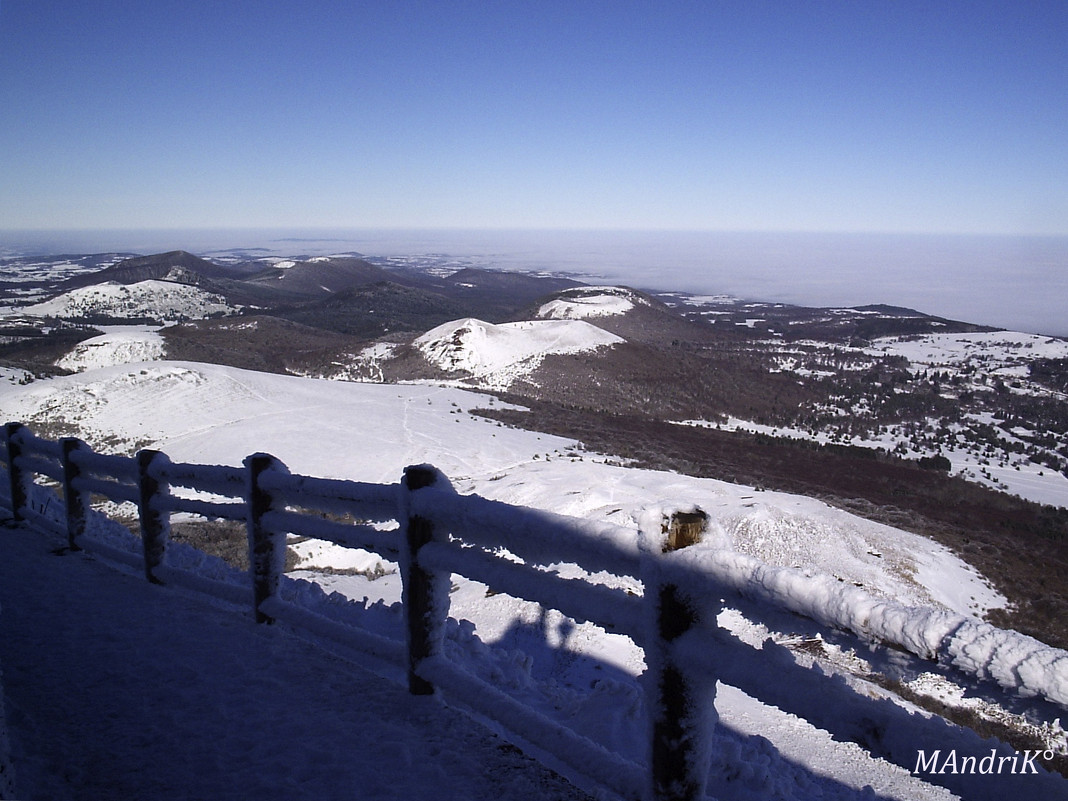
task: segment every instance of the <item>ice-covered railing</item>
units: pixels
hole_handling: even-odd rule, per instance
[[[800,663],[791,651],[768,640],[756,648],[717,623],[717,613],[728,604],[755,618],[787,612],[836,628],[868,646],[891,646],[1017,693],[1068,708],[1068,654],[1023,635],[940,610],[902,606],[825,577],[810,576],[699,542],[677,550],[670,541],[705,521],[700,510],[649,510],[636,531],[455,493],[445,476],[429,465],[409,466],[399,484],[383,485],[292,475],[274,456],[250,455],[241,468],[175,463],[158,451],[142,451],[134,458],[97,454],[77,439],[43,440],[16,422],[5,426],[0,456],[6,467],[0,502],[11,518],[66,534],[70,548],[87,548],[143,569],[151,582],[178,585],[251,607],[259,622],[279,620],[406,666],[410,691],[421,695],[440,689],[447,700],[499,723],[530,744],[623,798],[696,799],[708,792],[738,798],[746,794],[732,779],[740,770],[715,748],[715,681],[726,683],[912,771],[919,751],[1017,757],[1008,746],[856,690],[843,678]],[[458,574],[633,639],[644,650],[647,669],[642,681],[649,718],[648,759],[641,766],[558,724],[451,660],[442,644],[449,624],[450,574]],[[287,536],[304,536],[371,551],[401,564],[405,632],[403,643],[374,630],[359,630],[294,600],[282,577]],[[171,516],[177,512],[244,522],[248,535],[250,571],[189,569],[188,548],[169,541]],[[995,799],[1025,790],[1035,797],[1060,797],[1067,793],[1064,780],[1043,771],[1032,775],[940,772],[923,776],[968,798]],[[136,506],[141,538],[109,541],[87,534],[93,496]],[[62,498],[36,485],[39,476],[63,487]],[[578,566],[585,577],[560,576],[560,565]]]

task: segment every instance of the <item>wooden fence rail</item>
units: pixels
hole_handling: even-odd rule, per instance
[[[287,536],[300,535],[372,551],[401,565],[405,647],[368,631],[359,635],[362,648],[384,659],[405,659],[410,693],[429,694],[439,688],[479,714],[522,722],[516,734],[623,797],[675,801],[693,801],[718,788],[708,772],[716,680],[723,681],[912,771],[919,748],[1014,753],[936,718],[910,714],[897,704],[864,696],[840,680],[799,664],[787,649],[769,643],[755,649],[718,625],[715,618],[723,602],[740,601],[759,619],[762,610],[811,617],[855,637],[858,649],[881,640],[929,660],[936,637],[911,636],[895,642],[893,632],[867,620],[860,627],[848,612],[833,620],[775,591],[780,584],[810,580],[795,571],[750,564],[735,554],[729,564],[701,549],[677,549],[686,532],[701,529],[704,513],[691,510],[653,521],[639,532],[455,493],[444,475],[428,464],[408,467],[397,485],[383,485],[292,475],[276,457],[260,453],[246,457],[242,468],[174,463],[164,453],[143,449],[134,459],[98,454],[74,437],[50,443],[16,422],[4,426],[2,459],[7,475],[5,503],[13,520],[56,529],[58,524],[31,503],[36,475],[63,486],[63,528],[71,548],[100,547],[86,535],[92,495],[137,505],[143,551],[140,560],[148,581],[162,585],[179,576],[166,563],[171,515],[180,512],[244,522],[248,534],[249,586],[243,590],[198,576],[181,578],[184,584],[235,601],[245,596],[258,623],[283,620],[329,637],[339,624],[288,605],[279,598]],[[442,648],[452,573],[629,637],[645,651],[650,765],[646,771],[531,710],[449,662]],[[1002,777],[942,773],[923,777],[972,799],[1001,798],[1018,791]],[[591,574],[604,572],[642,582],[641,596],[603,583],[555,575],[552,564],[573,563]],[[1064,794],[1064,781],[1044,772],[1027,785],[1030,793]],[[739,567],[762,572],[758,580],[739,579]],[[1046,693],[1051,702],[1067,706],[1055,686]],[[386,531],[374,525],[391,521],[399,527]],[[1068,654],[1042,652],[1042,659],[1057,659]]]

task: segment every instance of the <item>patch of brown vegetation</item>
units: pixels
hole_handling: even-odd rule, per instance
[[[212,363],[276,373],[302,372],[311,366],[329,362],[337,358],[337,354],[358,346],[358,341],[351,337],[267,316],[247,316],[195,322],[163,329],[167,359]]]
[[[172,522],[169,539],[174,542],[187,544],[203,552],[221,559],[233,568],[247,571],[249,567],[249,550],[247,530],[244,522],[227,520],[183,520]],[[292,548],[287,547],[284,571],[295,570],[299,557]],[[135,535],[140,535],[140,528],[136,519],[126,522]]]

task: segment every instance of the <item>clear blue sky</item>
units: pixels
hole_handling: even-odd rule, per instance
[[[0,228],[327,226],[633,228],[1068,234],[1068,2],[868,2],[759,2],[675,2],[312,0],[0,0]]]

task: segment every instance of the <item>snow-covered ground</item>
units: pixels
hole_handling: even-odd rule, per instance
[[[114,450],[154,447],[178,461],[238,465],[249,452],[268,451],[301,474],[383,483],[397,482],[405,465],[428,462],[440,468],[462,492],[580,517],[632,526],[641,509],[656,504],[697,505],[712,514],[717,526],[735,547],[774,565],[803,567],[836,576],[902,602],[923,604],[940,598],[946,586],[967,587],[954,611],[976,615],[1005,602],[985,581],[939,545],[921,537],[856,517],[812,499],[672,473],[618,467],[602,456],[585,452],[572,440],[505,427],[471,411],[501,403],[492,397],[454,388],[432,386],[356,384],[275,375],[201,363],[155,362],[102,368],[75,375],[0,388],[0,406],[11,420],[70,427],[89,441]],[[931,575],[926,585],[914,580],[921,567]]]
[[[288,633],[282,626],[256,626],[250,617],[169,588],[154,587],[135,574],[119,572],[82,553],[54,554],[58,544],[37,531],[4,528],[0,577],[0,650],[16,792],[3,798],[57,801],[147,801],[260,799],[326,801],[361,799],[547,800],[587,798],[584,794],[437,699],[409,695],[397,675],[391,682]]]
[[[9,383],[13,384],[28,383],[34,379],[34,376],[28,371],[18,368],[0,366],[0,383]]]
[[[868,350],[876,354],[902,356],[908,359],[913,369],[932,369],[952,373],[972,367],[987,375],[995,375],[1008,379],[1027,376],[1026,364],[1035,358],[1068,358],[1068,340],[1010,331],[972,333],[934,334],[904,338],[885,338],[874,341]]]
[[[140,447],[160,448],[177,461],[237,465],[249,452],[269,451],[298,473],[382,483],[396,483],[405,465],[429,462],[440,468],[460,492],[633,528],[646,509],[699,506],[710,514],[718,543],[771,564],[798,568],[862,587],[870,595],[910,605],[934,604],[973,617],[1004,602],[980,576],[946,550],[922,538],[853,516],[811,499],[674,474],[621,467],[562,438],[507,428],[474,412],[500,401],[461,389],[433,386],[351,384],[266,374],[206,364],[149,362],[105,367],[25,385],[0,384],[0,404],[5,418],[69,429],[105,449],[130,452]],[[473,621],[477,642],[498,650],[496,672],[524,691],[550,692],[580,727],[611,740],[628,737],[635,727],[635,678],[643,668],[642,652],[628,640],[502,595],[488,596],[482,584],[458,579],[451,599],[453,616]],[[754,771],[751,780],[781,798],[866,798],[865,785],[890,798],[947,798],[949,794],[783,713],[726,687],[717,696],[717,708],[736,748]],[[302,574],[357,601],[395,603],[401,592],[394,565],[363,561],[359,569],[379,567],[385,576]],[[188,696],[190,682],[236,694],[233,678],[221,681],[187,658],[177,660]],[[305,564],[347,567],[331,546],[308,547]],[[416,749],[401,734],[393,734],[397,759],[410,766]],[[293,786],[296,768],[271,763],[265,774]],[[577,700],[576,687],[588,688],[599,674],[600,705]],[[219,734],[224,759],[248,747],[231,734]],[[294,723],[297,737],[320,738],[303,713]],[[281,695],[295,678],[290,664],[273,685]],[[421,768],[409,777],[426,792],[435,781]],[[344,680],[325,679],[317,666],[309,671],[315,682],[337,688]],[[217,725],[230,731],[243,713],[233,712]],[[271,760],[267,747],[249,757],[257,764]],[[296,708],[304,708],[304,685],[294,690]],[[409,785],[395,797],[425,797]],[[134,633],[151,637],[142,624],[125,624]],[[528,798],[562,797],[530,789]],[[332,728],[322,739],[335,743],[341,736]],[[170,708],[159,725],[174,725]],[[194,726],[195,710],[183,724]]]
[[[182,462],[238,465],[250,452],[270,452],[299,474],[394,484],[407,464],[431,463],[442,470],[459,492],[633,529],[650,510],[699,507],[711,516],[710,539],[722,550],[823,578],[823,588],[860,587],[875,602],[938,607],[974,620],[1006,602],[981,576],[945,549],[921,537],[859,518],[812,499],[711,480],[624,467],[567,439],[509,428],[476,413],[501,401],[454,386],[358,384],[267,374],[208,364],[163,361],[157,332],[114,330],[80,345],[63,364],[82,373],[24,384],[14,372],[0,386],[2,417],[47,429],[48,435],[75,433],[103,451],[129,453],[151,446]],[[637,677],[645,667],[643,652],[627,639],[454,577],[450,613],[466,622],[452,632],[452,649],[487,659],[495,681],[629,756],[642,740]],[[749,772],[740,786],[776,798],[868,798],[948,798],[949,793],[738,691],[722,686],[715,702],[726,733],[718,745]],[[622,341],[581,319],[625,311],[626,296],[600,290],[577,294],[565,305],[542,308],[540,320],[496,326],[468,319],[441,326],[415,341],[432,361],[492,388],[503,387],[533,369],[547,354],[595,349]],[[395,566],[374,555],[312,541],[299,544],[301,577],[395,618],[401,583]],[[194,726],[202,701],[191,698],[194,679],[199,693],[243,700],[233,677],[219,677],[194,658],[146,651],[135,670],[187,679],[179,704],[190,708],[180,725]],[[271,744],[249,752],[247,777],[258,771],[267,783],[325,798],[320,778],[296,762],[276,763],[287,734],[280,730]],[[395,748],[368,751],[381,765],[370,769],[369,787],[393,785],[385,764],[394,757],[409,769],[423,746],[381,707],[374,707]],[[60,793],[93,775],[90,763],[58,775],[40,760],[60,747],[29,745],[21,739],[15,749],[17,761],[28,761],[32,784]],[[325,701],[296,690],[298,736],[331,754],[326,768],[337,773],[339,730],[309,733],[307,721]],[[493,785],[472,784],[469,796],[570,797],[526,773],[513,796]],[[735,616],[727,627],[754,642],[811,638],[813,631],[777,630]],[[434,770],[421,765],[390,791],[375,797],[425,797],[436,787]],[[123,749],[152,736],[153,726],[175,727],[174,709],[155,723],[118,716]],[[243,759],[248,744],[233,734],[238,711],[213,724],[222,744],[214,760]],[[81,581],[47,573],[53,567],[29,541],[11,552],[48,581]],[[288,647],[256,631],[234,651],[251,660],[265,647],[271,660]],[[855,677],[873,669],[866,656],[828,644],[825,651]],[[960,706],[977,703],[931,673],[913,681]],[[160,638],[148,622],[129,622],[100,603],[96,616],[115,619],[138,640]],[[9,720],[23,738],[28,721],[33,737],[57,721]],[[321,678],[327,669],[309,657],[311,679],[333,690],[342,680]],[[1068,750],[1060,724],[1046,720],[1048,743]],[[422,725],[407,696],[404,703],[385,705]],[[274,688],[301,681],[287,662]],[[28,599],[18,589],[3,597],[6,612]],[[494,758],[496,746],[475,744],[475,762]],[[107,769],[122,778],[137,772],[109,761]],[[89,629],[109,644],[127,635]],[[347,675],[362,697],[377,690]],[[69,555],[56,563],[85,566],[84,557]],[[10,666],[0,650],[5,677],[29,667]],[[200,621],[231,631],[236,623]],[[338,726],[368,725],[347,717]],[[181,781],[176,769],[162,780]],[[182,620],[194,612],[171,609]],[[457,762],[464,777],[471,762]],[[319,572],[318,567],[360,572]]]

